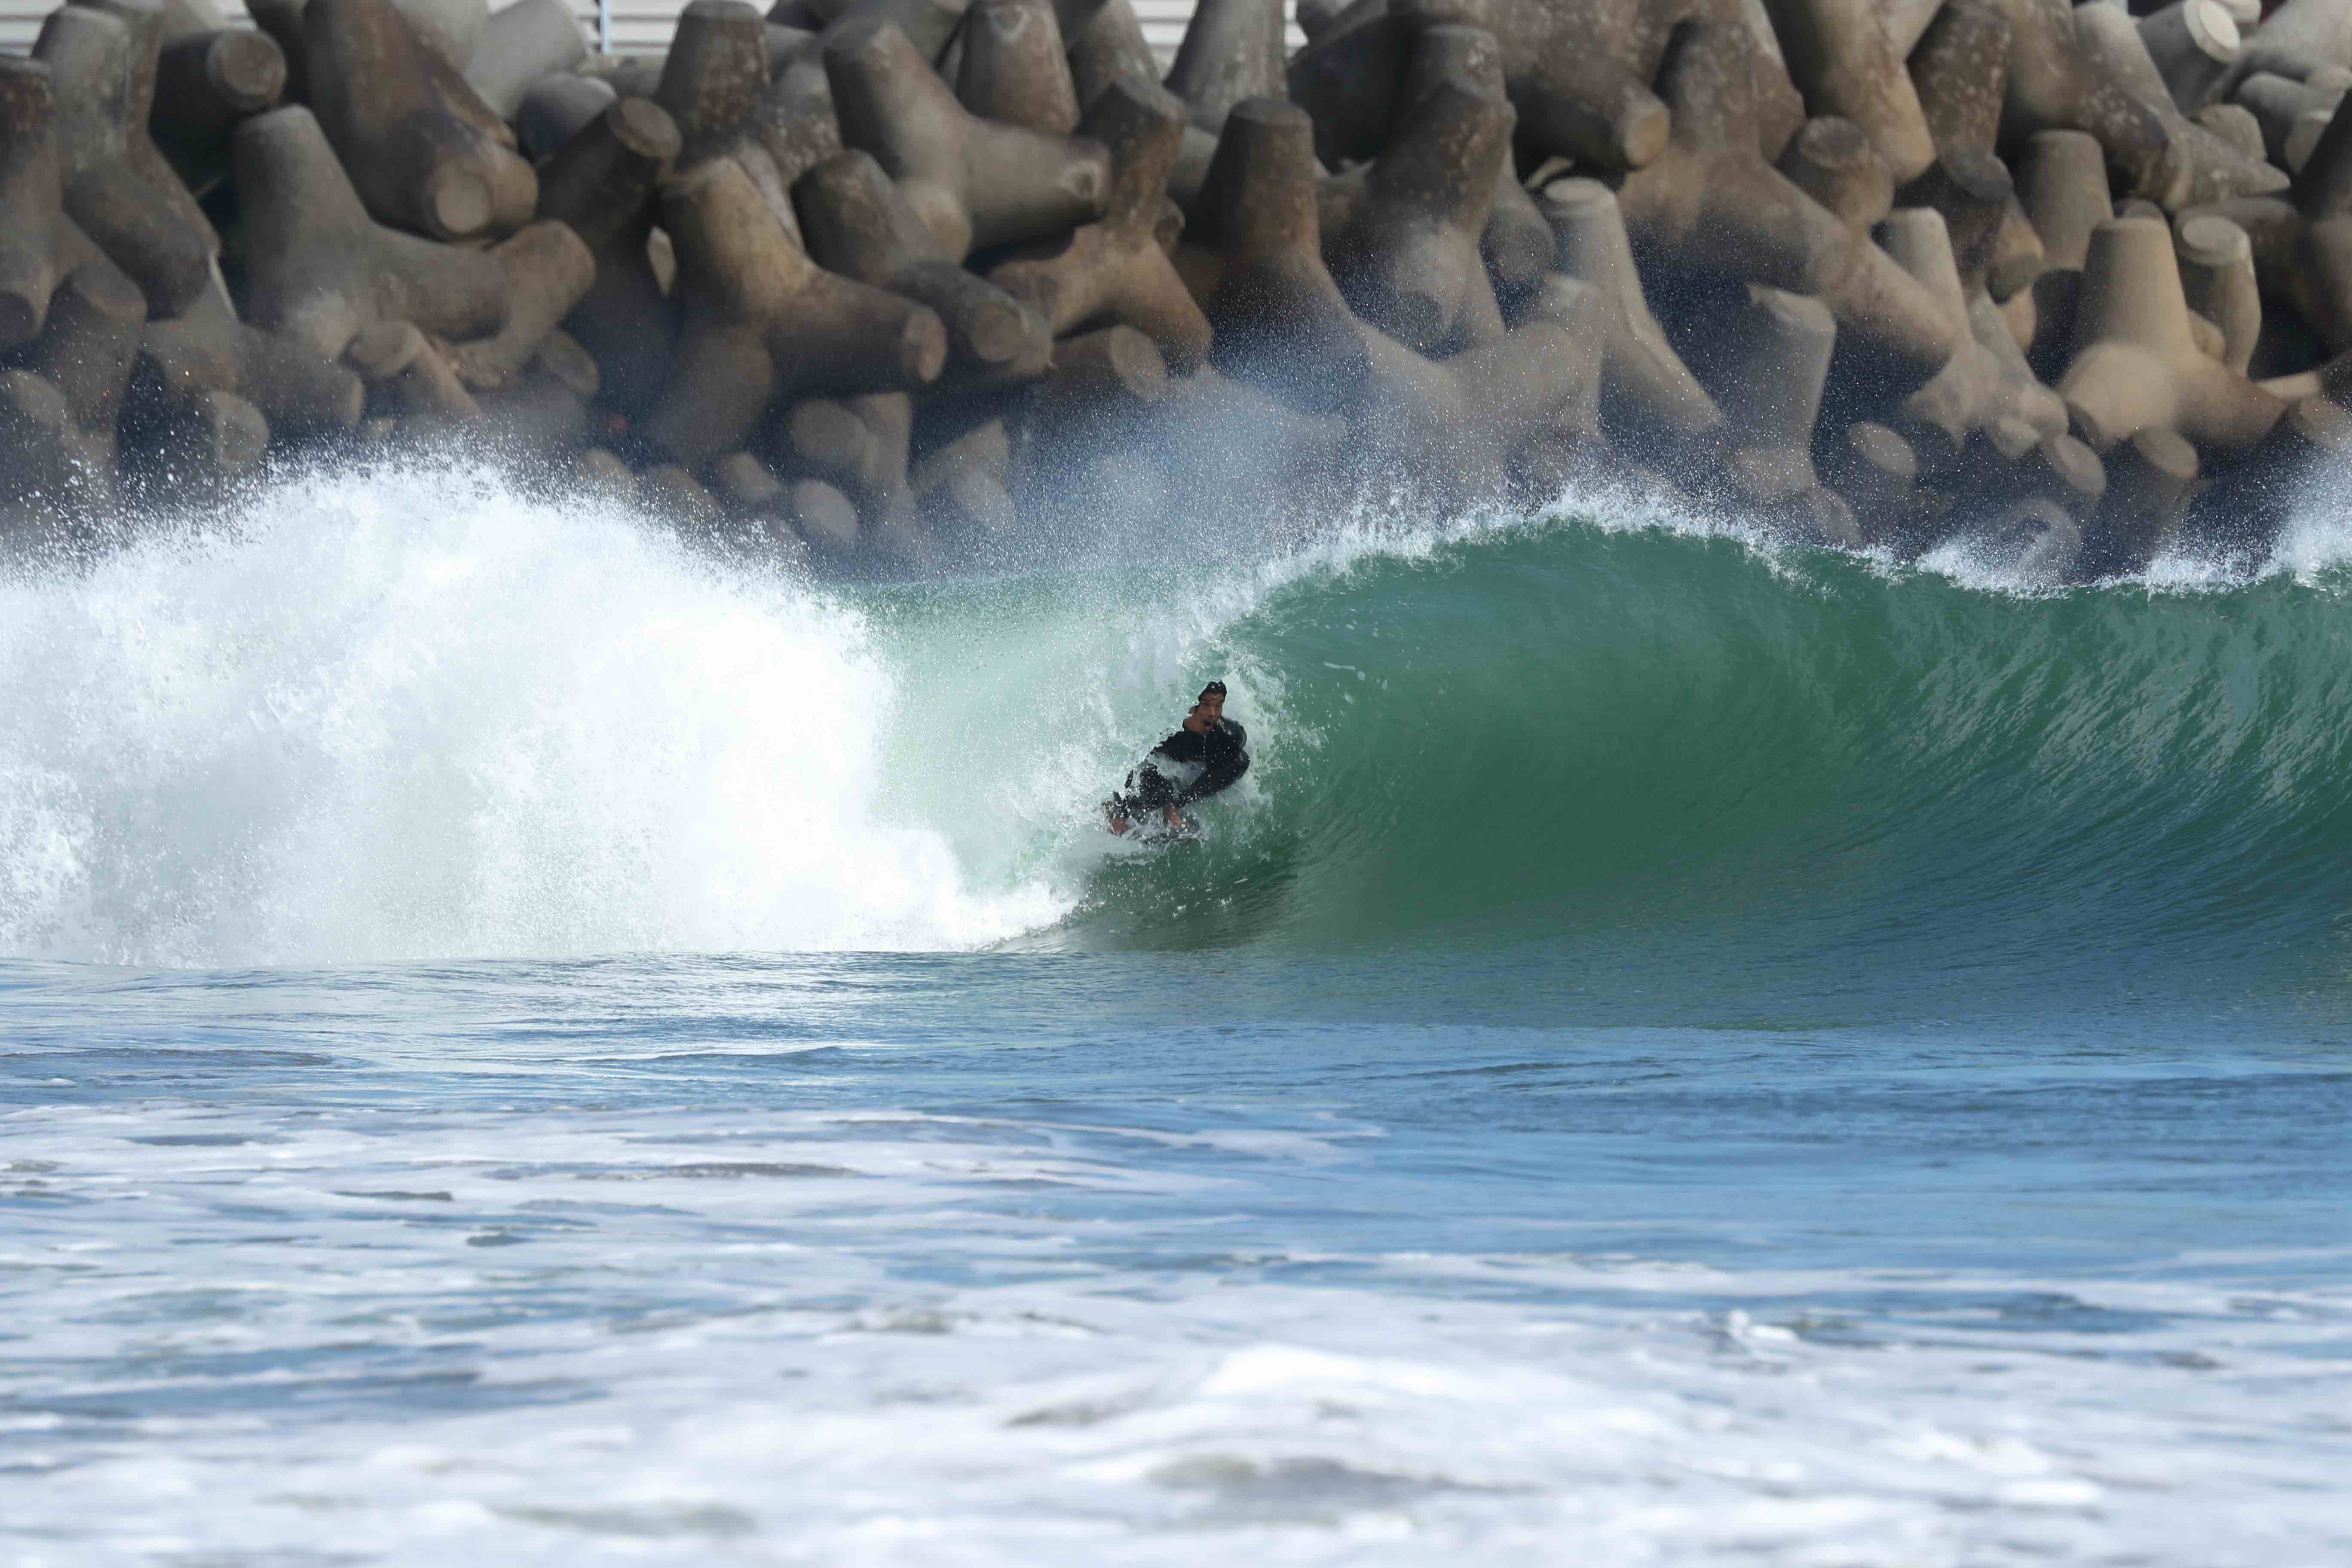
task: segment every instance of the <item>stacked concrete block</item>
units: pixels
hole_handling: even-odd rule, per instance
[[[1286,59],[1273,0],[1204,0],[1164,81],[1120,0],[692,0],[663,54],[596,58],[561,0],[259,0],[248,30],[178,0],[74,0],[51,16],[31,59],[0,59],[0,524],[11,537],[70,536],[160,497],[220,496],[270,461],[399,444],[487,450],[714,540],[856,571],[1009,552],[1065,522],[1174,525],[1203,498],[1297,516],[1349,500],[1441,510],[1502,498],[1534,505],[1593,478],[1666,486],[1790,539],[1912,555],[1948,543],[2049,580],[2133,570],[2200,529],[2252,549],[2352,436],[2352,132],[2335,115],[2352,78],[2352,0],[2177,1],[2132,13],[2101,0],[1363,0],[1300,8],[1307,45]]]

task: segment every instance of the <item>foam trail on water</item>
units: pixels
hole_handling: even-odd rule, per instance
[[[149,540],[79,573],[38,572],[0,584],[0,952],[126,963],[218,964],[661,949],[948,948],[975,945],[1053,919],[1057,906],[1042,886],[972,887],[940,834],[879,810],[883,749],[898,695],[858,614],[789,574],[722,569],[625,517],[524,499],[486,472],[390,468],[296,481],[259,494],[230,525]]]

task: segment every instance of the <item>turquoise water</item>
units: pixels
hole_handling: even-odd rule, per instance
[[[28,1563],[2333,1563],[2352,1555],[2339,1479],[2352,1461],[2352,1177],[2347,1177],[2345,582],[2324,508],[2250,579],[2170,561],[2148,580],[2032,596],[1956,559],[1919,569],[1759,545],[1629,500],[1573,497],[1551,520],[1336,528],[1217,563],[1141,560],[981,583],[829,589],[686,552],[626,518],[561,515],[480,474],[385,472],[287,486],[232,527],[0,584],[0,1552]],[[1259,763],[1194,847],[1135,855],[1092,826],[1089,805],[1209,675],[1227,679]]]

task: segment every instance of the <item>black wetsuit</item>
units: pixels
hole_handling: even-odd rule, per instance
[[[1244,728],[1234,720],[1220,718],[1202,734],[1181,729],[1163,741],[1129,776],[1118,802],[1129,814],[1172,805],[1179,808],[1228,788],[1245,773],[1250,764]],[[1186,783],[1179,782],[1196,763],[1200,771]],[[1160,765],[1164,761],[1170,766],[1164,773]]]

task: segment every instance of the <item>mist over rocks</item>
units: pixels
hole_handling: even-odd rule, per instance
[[[2132,574],[2179,542],[2252,559],[2352,443],[2352,136],[2332,121],[2352,72],[2352,0],[2294,0],[2259,24],[2211,0],[2126,10],[2107,1],[1369,0],[1299,8],[1306,46],[1285,58],[1281,0],[1203,0],[1164,79],[1127,0],[691,1],[663,57],[595,56],[562,0],[273,0],[231,28],[202,0],[76,0],[50,14],[29,58],[0,58],[0,552],[67,550],[299,468],[408,451],[496,459],[542,486],[654,513],[690,536],[861,574],[1020,561],[1093,530],[1212,529],[1213,519],[1546,506],[1580,483],[1631,484],[1786,540],[1916,557],[1958,549],[2040,583]]]

